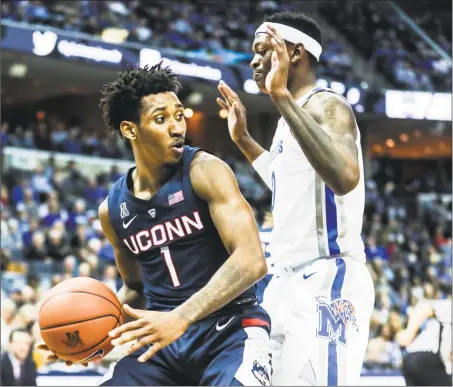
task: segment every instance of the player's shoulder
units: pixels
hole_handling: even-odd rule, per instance
[[[123,181],[127,176],[130,170],[129,171],[119,177],[111,186],[109,190],[108,194],[98,207],[98,214],[100,218],[101,214],[105,216],[108,216],[109,207],[108,203],[109,201],[109,197],[114,197],[120,193],[120,192],[123,188],[122,183]]]
[[[198,175],[201,174],[203,175],[213,173],[216,169],[220,169],[229,168],[229,166],[222,160],[216,156],[208,152],[200,150],[196,154],[193,159],[190,166],[190,174]]]
[[[230,167],[221,159],[207,152],[199,151],[192,161],[190,169],[190,178],[192,186],[197,195],[203,199],[209,201],[214,199],[222,192],[230,191],[229,188],[237,185],[234,174]]]
[[[349,134],[356,138],[358,129],[354,113],[348,101],[338,94],[330,91],[322,91],[313,95],[304,107],[306,111],[317,123],[330,132],[337,132],[342,135]]]
[[[98,216],[101,220],[102,221],[104,219],[108,219],[109,217],[109,212],[108,199],[108,195],[101,203],[98,208]]]
[[[354,114],[352,109],[348,101],[342,96],[332,91],[325,90],[315,93],[307,102],[305,107],[309,112],[314,114],[320,117],[322,116],[345,115],[345,114],[349,116]]]

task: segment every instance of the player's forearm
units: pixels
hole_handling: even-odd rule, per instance
[[[146,309],[146,300],[144,295],[142,291],[138,291],[130,288],[125,284],[124,284],[119,291],[117,295],[118,299],[122,305],[126,304],[136,309]],[[126,313],[123,313],[124,322],[128,322],[134,320],[134,319]]]
[[[230,257],[218,270],[207,284],[174,311],[191,324],[203,318],[216,311],[230,302],[266,275],[267,271],[267,267],[263,256],[258,254],[256,259],[252,259],[246,252],[236,251]]]
[[[245,156],[250,163],[252,163],[266,150],[262,146],[257,143],[247,131],[244,135],[237,139],[234,139],[234,142]]]
[[[270,154],[268,151],[264,151],[257,159],[256,158],[252,164],[252,165],[255,170],[259,175],[268,187],[268,188],[272,190],[272,184],[270,176]]]
[[[341,144],[336,141],[327,133],[322,128],[310,115],[306,110],[300,107],[289,92],[281,95],[272,97],[275,104],[290,128],[293,135],[310,163],[323,180],[337,195],[341,195],[345,194],[354,188],[357,182],[357,175],[351,172],[356,170],[356,161],[347,149]]]

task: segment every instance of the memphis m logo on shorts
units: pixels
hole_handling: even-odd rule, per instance
[[[358,328],[356,324],[356,320],[355,309],[351,302],[345,299],[338,299],[328,303],[326,297],[316,297],[319,320],[319,326],[316,333],[318,337],[327,339],[331,342],[339,343],[346,346],[347,344],[346,328],[348,324],[353,326],[358,332]]]

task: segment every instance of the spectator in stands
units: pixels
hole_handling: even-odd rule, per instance
[[[39,121],[37,124],[37,128],[35,132],[34,133],[34,142],[37,148],[43,150],[51,150],[52,142],[51,144],[49,129],[47,123],[43,121]]]
[[[115,259],[114,257],[114,253],[112,245],[110,244],[106,238],[104,238],[102,242],[102,246],[100,250],[99,251],[99,257],[106,263],[113,263]]]
[[[79,224],[87,224],[88,220],[87,218],[85,201],[82,199],[77,199],[73,206],[73,210],[68,214],[68,218],[66,222],[66,229],[71,232],[74,231]]]
[[[38,310],[36,304],[32,303],[24,303],[18,310],[13,321],[12,320],[11,326],[15,329],[25,329],[30,332],[33,325],[38,319]]]
[[[1,301],[1,316],[0,314],[1,321],[1,325],[0,329],[1,335],[1,348],[2,352],[7,350],[7,345],[11,331],[11,324],[14,319],[17,309],[15,302],[9,298],[7,298]]]
[[[28,228],[22,232],[22,241],[24,249],[28,248],[32,243],[32,239],[34,232],[38,231],[39,224],[39,220],[36,218],[28,218]]]
[[[89,263],[87,262],[82,262],[79,266],[79,276],[82,277],[92,277],[92,269]]]
[[[400,366],[401,362],[401,352],[398,346],[394,340],[395,338],[395,333],[388,322],[387,324],[380,326],[377,336],[369,340],[365,361],[369,367],[372,366],[376,366],[390,368]]]
[[[47,253],[49,257],[56,261],[56,263],[62,263],[64,258],[70,253],[70,247],[66,237],[64,235],[62,230],[56,227],[52,227],[48,233],[46,242],[47,246]]]
[[[365,250],[366,255],[368,259],[373,259],[377,257],[381,258],[382,259],[387,259],[388,257],[385,247],[382,245],[377,246],[376,243],[376,239],[372,236],[370,236],[367,240],[367,242]]]
[[[24,257],[28,260],[38,260],[42,261],[49,258],[48,252],[48,248],[46,245],[46,239],[44,233],[40,231],[34,231],[31,241],[31,245],[24,248]]]
[[[116,293],[117,293],[118,289],[119,289],[118,284],[118,273],[117,269],[115,265],[110,264],[105,266],[103,275],[102,280],[102,282],[106,285]]]
[[[25,178],[21,178],[18,183],[12,189],[10,199],[12,200],[12,204],[16,205],[20,202],[23,202],[25,197],[25,190],[30,189],[31,189],[29,180]]]
[[[63,141],[62,146],[62,150],[67,153],[78,154],[80,154],[82,150],[82,143],[79,138],[79,133],[75,130],[70,130],[69,133],[68,137]]]
[[[77,258],[71,255],[69,255],[64,258],[63,263],[63,272],[62,274],[64,279],[69,279],[78,276],[77,273]]]
[[[33,197],[33,193],[32,189],[28,188],[26,188],[23,192],[23,200],[17,203],[16,210],[25,212],[28,216],[29,219],[38,217],[38,207],[35,202]]]
[[[63,151],[63,145],[67,139],[68,137],[68,132],[63,122],[60,121],[56,123],[55,127],[51,132],[51,136],[52,149],[56,151]]]
[[[59,201],[56,197],[56,195],[49,197],[47,214],[42,218],[42,224],[46,227],[50,227],[57,221],[61,221],[65,222],[68,218],[67,212],[63,207],[62,209]]]
[[[37,194],[44,193],[48,193],[52,191],[52,187],[42,165],[38,162],[38,164],[35,168],[35,170],[30,182],[31,190]]]
[[[9,339],[8,351],[2,354],[1,359],[1,377],[2,385],[19,386],[37,386],[36,376],[37,378],[36,365],[33,361],[30,355],[31,354],[32,338],[29,332],[24,329],[18,329],[11,332]]]

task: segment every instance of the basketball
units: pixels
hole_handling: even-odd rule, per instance
[[[41,306],[39,312],[39,323],[41,335],[46,344],[60,359],[77,363],[82,363],[100,359],[109,353],[113,348],[108,333],[122,323],[121,305],[114,292],[101,282],[95,279],[87,277],[76,277],[62,282],[51,289],[50,293]]]

